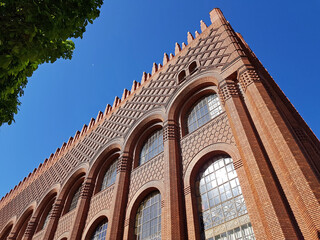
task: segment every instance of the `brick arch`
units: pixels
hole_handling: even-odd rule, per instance
[[[9,239],[16,239],[19,237],[21,240],[23,237],[24,233],[33,214],[35,210],[37,205],[36,201],[34,201],[26,208],[21,216],[20,216],[15,225],[11,231],[10,236],[9,234]]]
[[[88,172],[88,177],[92,177],[96,168],[100,161],[106,157],[109,153],[114,151],[115,149],[118,151],[122,149],[123,149],[124,140],[122,137],[118,137],[116,138],[115,138],[110,141],[108,141],[106,145],[100,147],[96,154],[93,156],[91,161],[90,162],[90,166]]]
[[[136,214],[141,202],[142,202],[144,198],[148,196],[151,193],[155,191],[159,191],[161,195],[161,205],[163,205],[162,203],[165,198],[165,188],[162,181],[158,181],[154,180],[147,183],[140,188],[134,195],[127,208],[125,226],[128,225],[127,238],[129,240],[133,240],[134,238],[133,230],[134,232]],[[162,217],[161,220],[161,226],[165,226],[164,221],[164,217]]]
[[[80,176],[81,177],[87,175],[89,164],[88,163],[84,163],[80,165],[77,168],[72,171],[66,179],[67,179],[62,186],[61,190],[57,198],[60,200],[65,200],[65,199],[69,193],[70,189]]]
[[[43,224],[43,221],[46,219],[43,219],[43,215],[45,211],[50,211],[48,204],[51,203],[53,204],[53,200],[58,194],[60,190],[61,186],[60,184],[56,184],[50,188],[44,195],[44,197],[40,200],[38,205],[33,215],[32,220],[33,221],[36,223],[30,230],[32,235],[37,232],[41,230],[40,228],[39,230],[39,225]]]
[[[54,217],[49,220],[48,224],[47,229],[44,236],[49,239],[53,238],[56,231],[57,230],[58,222],[60,218],[65,212],[66,205],[66,201],[68,197],[72,191],[79,186],[79,181],[83,181],[84,176],[87,174],[89,165],[88,163],[84,163],[80,165],[70,173],[65,182],[61,188],[61,190],[57,197],[55,201],[54,208]]]
[[[131,127],[124,137],[125,139],[123,152],[127,152],[132,155],[133,155],[133,151],[135,147],[135,143],[141,135],[145,132],[146,128],[154,124],[155,123],[163,122],[165,118],[165,110],[163,107],[159,107],[154,109],[150,111],[138,120]]]
[[[213,156],[224,155],[229,155],[233,160],[234,164],[241,164],[241,159],[238,150],[235,146],[225,143],[215,143],[204,148],[195,155],[192,159],[188,165],[184,175],[184,189],[186,205],[186,211],[188,222],[188,229],[189,237],[198,240],[200,240],[200,224],[198,215],[197,202],[195,191],[196,191],[194,184],[196,182],[196,178],[202,166],[207,162],[209,158]]]
[[[110,216],[110,211],[108,210],[103,210],[99,212],[87,223],[87,227],[84,229],[81,240],[90,240],[90,238],[93,232],[98,225],[100,223],[104,220],[107,220],[109,226],[109,220],[111,218],[107,216]],[[108,232],[108,229],[107,230]]]
[[[58,239],[61,240],[67,240],[69,235],[69,231],[64,233],[60,236],[59,237]]]
[[[3,237],[9,236],[9,235],[16,223],[17,219],[17,217],[15,216],[8,220],[7,222],[4,226],[4,227],[0,232],[0,240],[5,240],[5,238]]]
[[[100,150],[95,156],[91,166],[90,167],[88,173],[88,178],[90,178],[93,180],[91,181],[95,183],[94,189],[94,193],[98,193],[98,187],[100,184],[101,176],[102,172],[106,170],[114,160],[115,158],[119,156],[123,145],[123,139],[117,138],[116,138],[106,145],[100,149]]]
[[[212,86],[218,87],[218,82],[221,78],[220,74],[218,72],[214,71],[208,71],[208,72],[196,74],[195,76],[190,78],[189,80],[184,82],[180,88],[176,93],[172,95],[166,106],[167,115],[167,119],[165,120],[178,120],[178,115],[180,114],[180,110],[184,103],[189,99],[198,91],[204,88]]]
[[[186,171],[184,175],[184,182],[185,186],[190,186],[191,183],[195,180],[194,178],[203,164],[207,161],[210,156],[213,156],[223,154],[229,155],[233,160],[234,164],[240,161],[241,161],[240,154],[235,146],[225,143],[216,143],[206,147],[196,154],[190,162],[187,167]]]

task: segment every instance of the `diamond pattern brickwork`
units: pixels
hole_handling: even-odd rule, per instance
[[[69,223],[72,223],[74,219],[76,212],[75,210],[74,210],[70,212],[61,217],[59,220],[58,226],[55,233],[54,240],[59,239],[59,238],[62,234],[71,230],[71,224]]]
[[[130,187],[128,201],[129,202],[137,191],[145,184],[150,181],[155,180],[163,180],[164,170],[164,154],[162,153],[137,168],[132,172],[130,182]]]
[[[86,225],[95,215],[96,214],[105,209],[110,209],[111,204],[114,190],[114,185],[111,186],[98,193],[92,197],[88,214],[86,222]]]
[[[184,137],[181,141],[182,162],[183,166],[183,172],[184,174],[190,162],[197,153],[206,147],[215,143],[227,143],[235,145],[235,142],[230,125],[229,126],[226,113],[223,113],[207,123],[192,133]]]

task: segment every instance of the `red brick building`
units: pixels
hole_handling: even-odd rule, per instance
[[[187,44],[176,44],[175,55],[164,54],[163,63],[153,65],[152,74],[144,73],[140,83],[134,81],[130,91],[125,89],[121,98],[116,97],[113,106],[108,105],[104,113],[101,112],[63,145],[42,164],[0,200],[0,239],[159,239],[319,239],[320,233],[320,145],[318,140],[239,34],[234,31],[218,8],[210,12],[212,25],[208,26],[201,21],[201,33],[187,34]]]

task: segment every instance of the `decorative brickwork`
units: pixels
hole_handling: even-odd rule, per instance
[[[108,188],[98,193],[92,197],[88,214],[86,223],[87,222],[88,223],[96,214],[105,209],[110,209],[111,204],[113,196],[114,189],[114,185],[113,185]]]
[[[74,210],[70,212],[61,217],[60,217],[57,229],[55,235],[54,240],[58,240],[59,238],[62,234],[71,230],[71,226],[73,226],[69,223],[73,223],[76,212],[76,210]]]
[[[179,135],[178,127],[174,124],[166,123],[163,128],[163,141],[166,141],[172,139],[170,140],[174,139],[178,139]]]
[[[140,166],[133,171],[131,175],[131,180],[129,181],[133,184],[130,184],[129,197],[128,196],[129,202],[130,202],[133,196],[141,186],[142,186],[148,182],[154,180],[161,180],[163,179],[164,169],[164,165],[163,161],[164,156],[163,153],[162,153]]]
[[[219,85],[220,96],[222,97],[223,102],[225,102],[232,96],[237,96],[239,95],[239,91],[236,83],[230,80],[228,80]]]
[[[211,144],[216,143],[223,142],[231,144],[236,144],[230,127],[228,123],[228,119],[226,114],[222,112],[222,114],[212,120],[203,126],[198,129],[193,133],[184,137],[181,141],[182,162],[183,166],[183,171],[184,173],[189,163],[196,154],[204,148]]]
[[[247,87],[254,82],[260,82],[260,78],[256,70],[252,69],[247,69],[249,70],[245,70],[240,76],[239,80],[243,90],[246,91]]]

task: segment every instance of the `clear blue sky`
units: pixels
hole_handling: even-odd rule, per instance
[[[236,31],[241,33],[249,45],[317,136],[320,137],[320,93],[319,61],[320,47],[320,0],[300,1],[294,0],[289,1],[217,0],[183,0],[164,0],[160,1],[144,0],[106,0],[102,8],[101,15],[87,29],[83,39],[76,40],[76,47],[72,61],[60,60],[53,64],[45,64],[39,67],[30,80],[21,99],[22,104],[13,124],[0,127],[0,161],[2,169],[0,176],[0,199],[52,153],[86,124],[100,111],[104,111],[106,104],[112,104],[115,96],[121,97],[124,88],[131,89],[132,80],[140,81],[143,71],[151,72],[153,62],[162,63],[163,53],[174,52],[174,43],[187,42],[187,30],[192,33],[196,30],[200,31],[200,19],[210,25],[209,12],[215,7],[219,7]]]

